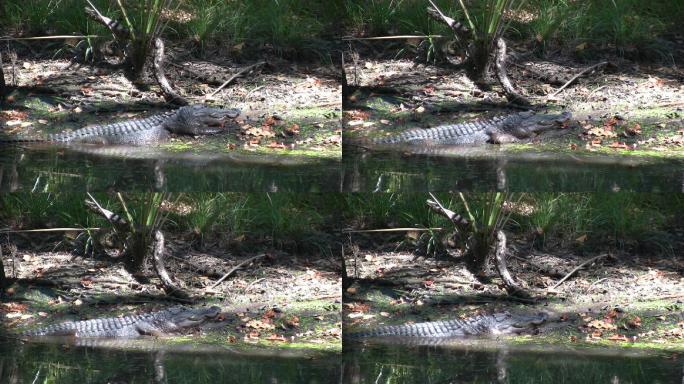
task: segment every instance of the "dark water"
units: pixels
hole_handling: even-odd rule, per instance
[[[170,191],[254,191],[335,192],[454,191],[480,191],[503,190],[532,192],[539,191],[613,192],[620,191],[661,192],[680,192],[684,190],[684,161],[663,159],[629,159],[599,155],[573,157],[565,155],[535,154],[494,156],[490,153],[452,156],[407,155],[399,151],[370,153],[345,152],[343,161],[260,154],[228,153],[177,153],[139,148],[132,153],[121,154],[110,148],[97,152],[42,146],[18,147],[0,145],[0,191],[81,191],[85,190]]]
[[[593,154],[581,157],[549,154],[500,155],[493,157],[489,154],[477,153],[473,156],[437,156],[403,153],[399,151],[387,152],[344,152],[345,172],[345,190],[357,192],[432,191],[488,191],[505,189],[522,192],[546,191],[607,192],[614,191],[665,192],[681,192],[684,188],[684,161],[664,159],[630,159]]]
[[[340,161],[262,154],[228,153],[176,153],[145,148],[126,148],[127,154],[116,148],[71,147],[61,148],[51,145],[33,145],[26,147],[0,145],[0,191],[31,191],[82,190],[171,191],[245,191],[266,192],[289,191],[314,192],[339,191],[342,187]]]
[[[658,355],[636,354],[627,355],[610,354],[604,349],[600,351],[564,351],[560,350],[526,351],[502,348],[484,351],[473,348],[452,347],[379,345],[375,346],[345,345],[343,373],[345,383],[508,383],[525,383],[529,384],[544,383],[554,384],[565,383],[623,383],[684,383],[684,355],[662,354]]]
[[[55,344],[29,343],[21,345],[0,344],[0,383],[146,383],[330,383],[339,381],[341,359],[339,354],[293,355],[292,353],[267,351],[263,353],[227,351],[143,352],[84,347]]]

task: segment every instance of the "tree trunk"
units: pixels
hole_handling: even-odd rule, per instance
[[[0,104],[1,106],[4,102],[5,97],[6,93],[6,84],[4,78],[4,77],[2,56],[0,52]]]
[[[126,258],[126,269],[132,274],[137,275],[141,274],[149,249],[150,242],[148,233],[134,232],[131,235],[127,242],[128,246]]]
[[[490,65],[490,50],[483,41],[476,41],[470,45],[468,59],[466,66],[467,73],[470,80],[479,86],[487,86],[486,78]]]
[[[6,277],[4,271],[3,256],[2,247],[0,244],[0,288],[1,288],[5,287],[7,282]]]
[[[487,238],[487,233],[483,232],[479,232],[471,236],[471,237],[468,241],[468,251],[465,257],[466,263],[470,271],[475,275],[479,277],[484,277],[489,265],[489,256],[491,252],[491,243]]]

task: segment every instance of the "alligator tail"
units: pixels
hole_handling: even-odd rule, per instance
[[[22,332],[21,336],[31,337],[42,336],[63,335],[67,335],[75,333],[76,329],[76,324],[73,322],[64,322],[66,323],[55,324],[40,328],[26,331]]]
[[[3,137],[5,138],[0,137],[0,144],[13,144],[32,143],[36,143],[45,142],[48,141],[42,138],[11,138]]]

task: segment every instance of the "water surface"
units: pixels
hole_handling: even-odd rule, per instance
[[[540,153],[515,154],[507,153],[497,153],[488,148],[461,148],[456,152],[436,155],[430,154],[408,153],[400,151],[370,152],[346,151],[344,155],[345,169],[345,190],[357,192],[434,191],[479,191],[506,190],[523,192],[542,191],[609,192],[626,191],[651,192],[681,192],[684,188],[684,161],[675,159],[643,158],[631,158],[595,154],[583,156],[571,156],[564,154]]]
[[[175,152],[145,147],[115,147],[75,146],[61,147],[54,145],[35,145],[25,146],[0,145],[0,191],[21,191],[108,190],[145,191],[152,190],[181,192],[186,191],[264,191],[268,192],[287,191],[316,192],[339,191],[342,186],[340,161],[333,159],[319,159],[299,156],[234,153],[229,152],[209,153]]]
[[[65,343],[0,343],[0,383],[9,383],[166,383],[329,383],[338,381],[340,373],[340,354],[309,353],[265,350],[241,351],[233,349],[228,345],[224,347],[204,348],[193,346],[176,346],[167,350],[163,348],[155,348],[146,351],[122,348],[81,347]]]
[[[542,346],[529,350],[506,346],[484,349],[473,346],[426,346],[345,344],[343,374],[345,383],[363,384],[402,383],[522,383],[530,384],[588,383],[684,383],[684,356],[673,354],[658,354],[633,351],[628,352],[608,349],[581,349],[575,350]]]

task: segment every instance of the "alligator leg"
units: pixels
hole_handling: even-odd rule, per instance
[[[513,135],[506,133],[497,132],[495,133],[491,133],[490,136],[490,143],[495,144],[505,144],[514,143],[519,141],[518,138]]]
[[[162,337],[166,336],[166,334],[158,328],[146,322],[141,322],[135,325],[135,327],[136,331],[141,335],[149,335],[157,337]]]

